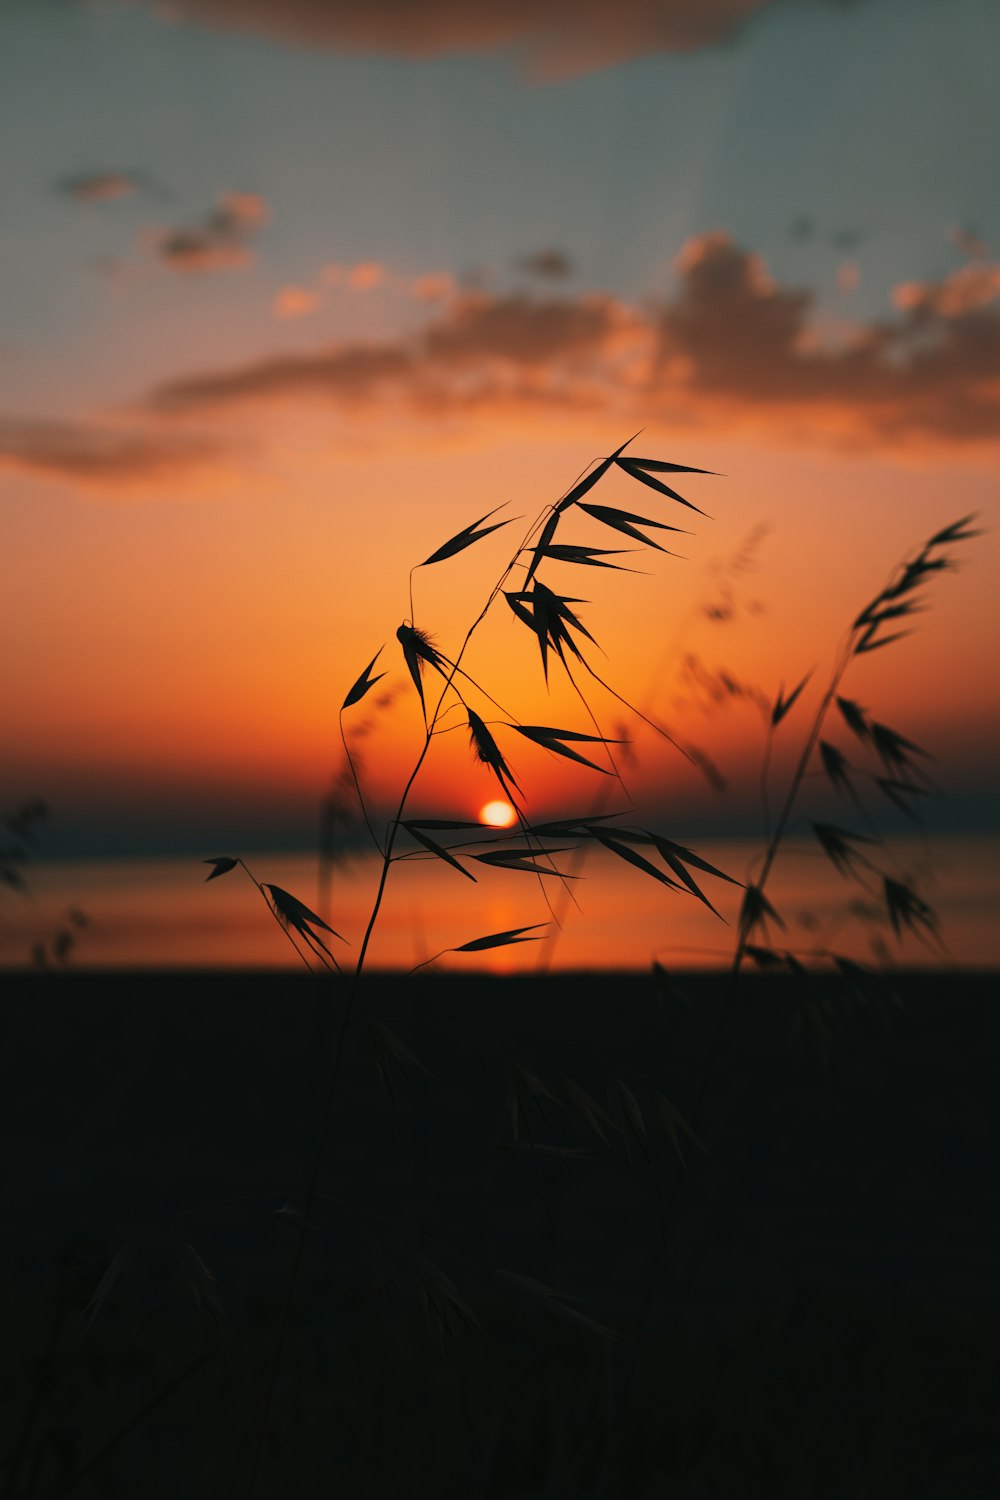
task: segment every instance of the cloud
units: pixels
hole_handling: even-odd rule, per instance
[[[141,184],[138,176],[131,172],[108,170],[82,174],[64,179],[59,185],[59,190],[82,203],[95,203],[113,201],[130,195],[138,190]]]
[[[236,240],[220,239],[200,231],[177,230],[164,233],[149,241],[157,256],[170,268],[184,274],[194,274],[242,267],[249,264],[252,258],[247,246]]]
[[[316,395],[338,404],[354,405],[368,400],[396,382],[414,378],[415,360],[405,349],[392,344],[378,345],[344,344],[316,354],[278,356],[233,369],[185,377],[162,384],[153,392],[148,405],[160,412],[190,412],[252,401]]]
[[[693,52],[734,41],[751,21],[777,4],[779,0],[619,0],[613,6],[602,0],[486,0],[472,5],[468,0],[298,0],[171,0],[166,10],[155,0],[146,2],[171,20],[188,21],[217,29],[246,29],[285,43],[355,53],[372,53],[419,57],[517,49],[536,73],[549,76],[574,76],[645,54]]]
[[[681,284],[678,295],[655,314],[659,347],[658,360],[661,377],[671,366],[682,384],[726,393],[740,391],[751,399],[767,390],[772,398],[796,388],[789,364],[794,363],[793,346],[805,323],[811,295],[805,291],[778,290],[759,256],[740,249],[724,231],[715,231],[690,239],[674,261]]]
[[[523,256],[517,262],[519,268],[531,274],[548,279],[565,279],[573,273],[573,263],[566,253],[556,248],[548,247],[534,253]]]
[[[448,272],[431,272],[418,276],[412,281],[410,289],[413,296],[419,301],[432,303],[442,301],[453,295],[457,289],[454,278]]]
[[[219,444],[209,437],[179,432],[24,418],[0,418],[0,468],[42,477],[71,480],[84,485],[129,488],[140,482],[171,478],[216,461],[220,454]]]
[[[989,258],[989,247],[985,240],[974,231],[965,226],[954,226],[948,232],[948,238],[962,253],[972,258],[980,259]]]
[[[604,294],[594,293],[575,299],[539,298],[516,294],[496,295],[485,292],[470,292],[458,299],[445,316],[428,326],[421,341],[428,363],[453,368],[478,363],[497,362],[512,366],[553,365],[568,358],[610,356],[613,338],[630,320],[623,304]]]
[[[1000,296],[1000,264],[976,261],[960,268],[937,282],[912,281],[897,285],[892,292],[895,307],[921,317],[931,316],[946,320],[957,318],[984,309]]]
[[[415,333],[368,343],[341,343],[170,380],[150,393],[147,408],[177,414],[303,397],[354,412],[388,403],[424,419],[474,413],[478,421],[516,411],[521,415],[599,411],[693,427],[720,422],[767,437],[888,447],[996,442],[1000,427],[1000,311],[993,304],[1000,287],[1000,269],[976,263],[937,283],[912,283],[905,295],[897,290],[895,315],[868,323],[821,319],[814,292],[777,284],[760,257],[719,230],[691,239],[675,260],[677,287],[671,295],[634,308],[605,293],[548,295],[476,290],[456,291]]]
[[[256,229],[266,223],[269,217],[269,208],[262,195],[248,192],[229,192],[222,196],[219,207],[212,220],[218,232],[241,233]]]
[[[865,237],[863,229],[855,227],[849,227],[833,231],[829,237],[830,244],[836,249],[846,252],[857,249]]]
[[[353,289],[362,291],[371,290],[383,284],[386,280],[387,273],[385,269],[379,262],[370,261],[359,263],[349,269],[346,275],[347,282]]]
[[[144,231],[142,239],[166,266],[183,274],[200,273],[246,266],[252,258],[249,243],[253,236],[267,221],[269,213],[265,199],[256,193],[232,192],[222,196],[217,207],[202,224],[189,228]]]
[[[285,285],[276,293],[273,303],[274,316],[284,319],[293,319],[308,315],[315,311],[320,306],[320,297],[316,293],[297,285]]]
[[[847,295],[853,294],[859,287],[861,279],[860,267],[856,261],[843,261],[837,269],[837,284],[840,291]]]
[[[325,286],[347,286],[356,291],[369,291],[388,283],[391,279],[388,270],[381,262],[370,260],[356,263],[350,266],[335,261],[324,265],[319,277]]]
[[[592,399],[595,381],[608,394],[609,381],[620,380],[641,328],[624,305],[609,296],[597,293],[576,299],[535,298],[472,291],[456,296],[447,309],[412,336],[383,342],[338,344],[313,353],[279,356],[232,369],[181,378],[159,386],[148,403],[156,412],[192,412],[252,401],[301,398],[306,395],[351,408],[395,397],[422,415],[505,407],[530,400],[571,407]]]
[[[693,239],[678,260],[682,283],[677,296],[658,313],[659,368],[676,373],[679,398],[702,399],[737,417],[805,425],[818,435],[891,446],[927,441],[953,443],[995,441],[1000,427],[1000,318],[981,292],[956,291],[961,272],[900,308],[904,317],[856,326],[855,336],[830,350],[811,337],[814,297],[810,292],[774,285],[760,259],[720,232]]]

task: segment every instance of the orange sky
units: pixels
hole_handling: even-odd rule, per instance
[[[316,424],[302,423],[302,455],[285,457],[284,501],[260,481],[165,504],[68,500],[38,486],[17,517],[27,562],[4,585],[16,648],[6,671],[18,714],[7,748],[8,780],[45,791],[62,805],[106,800],[108,816],[148,822],[154,844],[166,823],[187,817],[192,838],[221,808],[272,842],[282,814],[300,838],[338,760],[337,709],[348,687],[377,649],[396,701],[370,714],[378,693],[348,712],[348,725],[375,720],[363,746],[367,783],[377,800],[392,798],[420,747],[419,709],[394,632],[408,612],[408,567],[496,504],[524,518],[461,554],[414,575],[416,620],[451,655],[531,518],[562,492],[594,454],[579,436],[548,443],[534,430],[480,446],[416,445],[389,430],[383,453],[323,454]],[[734,784],[733,816],[739,816],[763,743],[762,716],[749,700],[714,706],[706,675],[721,670],[770,699],[815,666],[819,682],[843,628],[911,545],[990,496],[990,469],[946,460],[899,465],[864,457],[803,456],[699,435],[671,442],[653,429],[640,440],[648,455],[725,470],[725,477],[684,476],[683,493],[712,513],[712,521],[681,510],[621,475],[610,474],[588,498],[689,527],[683,561],[649,551],[620,558],[646,577],[550,563],[542,572],[553,587],[589,601],[578,612],[608,656],[591,655],[602,676],[681,738],[706,748]],[[996,715],[982,666],[983,622],[995,619],[996,538],[986,536],[961,548],[962,572],[937,581],[916,636],[856,665],[849,688],[878,717],[956,760],[945,782],[986,771],[983,736],[995,736]],[[472,674],[518,721],[594,731],[556,665],[547,696],[533,639],[501,602],[482,628],[466,660]],[[704,803],[715,825],[728,814],[682,759],[651,732],[632,724],[640,764],[626,779],[637,800],[673,803],[686,827]],[[438,740],[417,789],[423,811],[472,813],[498,789],[489,771],[474,766],[465,730]],[[602,777],[555,759],[501,728],[497,732],[536,811],[587,805]],[[592,683],[586,695],[605,734],[620,734],[626,712]],[[581,516],[561,534],[574,541],[614,547],[618,536]],[[764,526],[746,571],[731,573],[727,562]],[[804,727],[809,693],[781,731],[791,747]],[[503,718],[474,692],[469,700],[489,719]]]

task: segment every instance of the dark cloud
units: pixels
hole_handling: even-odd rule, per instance
[[[836,249],[847,252],[858,248],[864,239],[864,231],[857,227],[846,227],[835,231],[830,234],[830,244]]]
[[[172,269],[182,273],[197,273],[234,268],[248,264],[251,258],[250,241],[268,217],[268,208],[263,196],[253,193],[237,192],[223,195],[217,207],[205,221],[195,227],[147,231],[144,238],[158,258]]]
[[[421,344],[431,362],[452,366],[484,361],[499,361],[519,365],[541,365],[571,357],[601,354],[619,322],[619,305],[610,297],[598,293],[579,298],[548,298],[480,293],[459,298],[445,316],[427,328]]]
[[[938,281],[902,283],[894,289],[893,298],[897,307],[911,314],[918,326],[926,324],[930,318],[945,321],[961,319],[988,308],[1000,298],[1000,266],[983,259],[966,264]]]
[[[604,294],[551,297],[473,292],[457,296],[416,335],[369,344],[340,345],[186,377],[162,386],[149,397],[153,409],[178,412],[307,395],[345,409],[390,398],[425,416],[473,408],[485,415],[515,403],[524,411],[604,407],[695,426],[714,421],[793,433],[797,439],[887,445],[996,441],[1000,426],[1000,267],[973,262],[939,283],[910,283],[896,290],[896,316],[831,328],[817,320],[814,293],[775,284],[761,259],[718,231],[692,239],[677,259],[678,285],[673,297],[635,310]]]
[[[219,455],[218,445],[207,437],[179,433],[37,419],[0,417],[0,468],[106,486],[130,486],[139,481],[167,478],[214,461]]]
[[[814,238],[816,233],[816,224],[814,219],[810,214],[802,213],[795,217],[789,226],[788,233],[793,240],[800,241],[810,240]]]
[[[73,198],[82,203],[108,202],[132,195],[141,187],[140,175],[130,171],[112,170],[101,170],[67,177],[58,184],[58,191]]]
[[[895,299],[903,317],[848,328],[834,347],[829,347],[811,325],[814,297],[808,292],[775,286],[759,258],[718,232],[691,241],[677,262],[682,278],[679,295],[658,313],[658,366],[661,376],[672,369],[686,391],[765,417],[768,411],[814,418],[819,429],[840,430],[862,441],[890,444],[922,439],[950,442],[995,440],[1000,427],[1000,313],[994,304],[1000,292],[1000,268],[966,267],[941,284],[912,283],[909,299],[898,288]]]
[[[413,354],[400,346],[386,345],[344,345],[314,354],[283,356],[256,362],[235,369],[183,378],[162,384],[153,394],[150,405],[161,411],[185,411],[262,399],[317,395],[345,405],[363,403],[394,384],[415,378],[417,371]]]
[[[681,277],[680,293],[656,317],[661,372],[683,357],[687,379],[702,388],[773,398],[786,396],[797,386],[787,357],[804,325],[811,300],[808,291],[780,290],[773,285],[760,258],[741,250],[723,231],[702,235],[689,242],[675,262]]]
[[[683,277],[679,296],[661,310],[658,325],[661,370],[681,356],[681,374],[687,389],[763,415],[769,407],[815,416],[820,426],[828,420],[864,441],[892,443],[921,438],[943,441],[995,440],[1000,429],[1000,314],[990,304],[1000,290],[1000,273],[992,267],[976,267],[976,288],[959,285],[963,272],[943,284],[918,284],[908,303],[898,287],[896,299],[904,318],[852,327],[833,349],[811,328],[812,294],[774,286],[761,260],[722,234],[706,234],[688,245],[678,263]]]
[[[571,276],[574,269],[572,259],[563,251],[551,246],[519,258],[516,264],[522,271],[547,279],[559,280]]]
[[[394,391],[421,405],[464,405],[471,388],[468,377],[480,377],[476,389],[499,390],[505,373],[568,375],[567,365],[582,373],[593,366],[605,367],[612,355],[613,341],[627,315],[619,302],[600,294],[572,300],[469,292],[455,298],[443,315],[431,321],[414,338],[379,343],[338,345],[313,353],[275,357],[234,369],[183,378],[161,385],[150,399],[157,410],[183,411],[249,400],[313,395],[345,404],[360,404]]]
[[[218,29],[246,29],[292,44],[352,52],[421,56],[517,49],[537,71],[551,76],[579,74],[648,53],[687,53],[730,42],[756,17],[780,0],[620,0],[612,6],[607,0],[479,0],[306,0],[172,0],[165,16]],[[806,0],[811,4],[832,4],[836,0]],[[146,2],[158,10],[156,0]]]
[[[952,227],[947,236],[954,246],[970,258],[983,259],[989,256],[989,246],[983,237],[975,230],[965,225]]]

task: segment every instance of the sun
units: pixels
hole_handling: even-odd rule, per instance
[[[514,823],[516,816],[515,810],[508,802],[501,800],[494,800],[484,805],[480,811],[479,817],[481,822],[492,827],[501,828],[507,827]]]

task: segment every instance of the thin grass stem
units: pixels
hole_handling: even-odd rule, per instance
[[[476,630],[501,592],[503,586],[530,540],[555,507],[549,506],[532,526],[467,632],[457,657],[453,663],[430,720],[424,715],[424,743],[403,789],[395,815],[387,830],[379,881],[368,922],[366,926],[336,1042],[322,1108],[322,1113],[301,1223],[297,1234],[289,1280],[270,1365],[263,1404],[252,1453],[246,1500],[254,1499],[270,1412],[301,1270],[310,1214],[316,1195],[331,1124],[337,1083],[346,1039],[354,1017],[353,1009],[371,940],[379,915],[392,862],[393,850],[410,793],[430,749],[435,725],[464,654]],[[248,874],[266,900],[262,887],[247,869]]]
[[[343,708],[337,717],[343,747],[352,778],[364,821],[377,851],[384,856],[384,850],[372,826],[368,813],[355,763],[349,747],[343,722]]]

